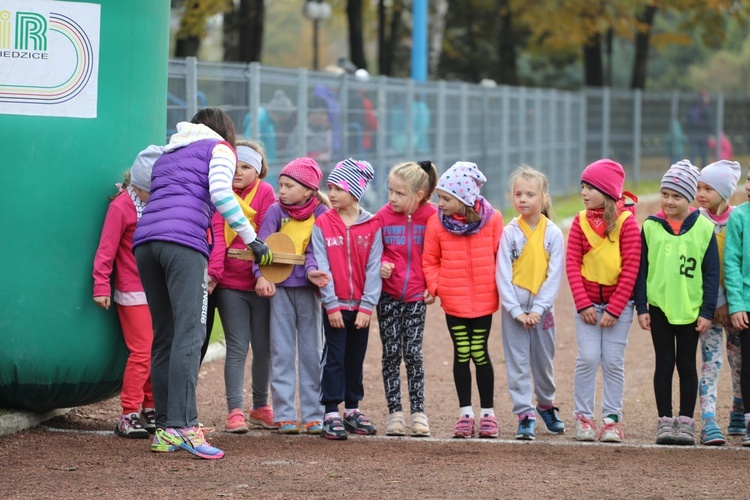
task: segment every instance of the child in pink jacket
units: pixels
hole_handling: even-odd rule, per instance
[[[218,212],[211,219],[215,242],[208,263],[209,293],[214,296],[225,333],[226,353],[224,373],[227,403],[226,431],[234,433],[248,432],[244,410],[244,391],[245,369],[249,348],[252,348],[252,404],[247,421],[267,429],[276,429],[273,410],[269,402],[269,391],[271,370],[269,322],[270,307],[268,298],[256,294],[255,264],[251,261],[228,258],[227,248],[245,249],[245,243]],[[232,186],[236,198],[245,216],[254,229],[258,229],[268,208],[277,200],[272,186],[263,180],[268,172],[264,151],[257,143],[238,140],[236,149],[238,160]]]
[[[423,339],[426,316],[426,304],[434,302],[434,298],[427,291],[422,265],[422,251],[427,220],[437,212],[437,207],[429,202],[437,182],[437,172],[435,166],[429,161],[402,163],[393,167],[388,177],[389,196],[388,203],[379,210],[376,216],[382,226],[383,242],[383,256],[380,274],[383,279],[383,291],[377,307],[381,341],[383,345],[382,368],[385,391],[389,413],[386,426],[386,435],[405,435],[406,424],[401,402],[401,380],[400,369],[402,358],[406,367],[411,415],[411,436],[430,436],[429,424],[424,408],[425,388],[424,380]]]
[[[151,385],[151,346],[153,335],[151,318],[132,249],[134,230],[149,196],[153,163],[162,155],[163,147],[150,146],[138,155],[125,179],[119,194],[115,196],[107,211],[93,265],[93,276],[94,280],[93,299],[96,305],[106,310],[110,308],[112,295],[111,276],[115,267],[113,297],[121,324],[123,335],[129,354],[124,373],[121,394],[122,413],[114,430],[116,435],[131,438],[149,438],[149,432],[154,432],[156,416]]]
[[[338,163],[327,179],[328,194],[332,209],[315,220],[312,236],[314,254],[319,270],[330,276],[330,281],[321,288],[321,301],[324,309],[323,320],[325,343],[322,365],[320,402],[325,408],[322,437],[334,440],[346,440],[350,431],[357,434],[376,434],[376,429],[369,420],[359,409],[359,402],[364,398],[363,365],[367,347],[371,314],[380,297],[382,282],[380,275],[382,244],[380,225],[376,217],[360,207],[359,202],[367,186],[374,176],[373,167],[367,162],[349,158]],[[344,402],[344,418],[339,417],[338,406]]]

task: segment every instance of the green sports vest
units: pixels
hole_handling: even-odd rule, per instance
[[[706,217],[698,217],[694,225],[683,235],[674,235],[667,232],[660,222],[652,220],[644,221],[643,230],[648,248],[648,258],[649,268],[646,282],[648,303],[662,309],[670,323],[676,325],[689,324],[697,320],[703,301],[702,261],[714,231],[714,226]]]

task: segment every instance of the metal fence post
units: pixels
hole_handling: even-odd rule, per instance
[[[641,148],[642,126],[642,92],[640,89],[636,89],[633,95],[634,102],[633,111],[633,166],[633,181],[635,186],[638,186],[640,179],[640,164]]]
[[[602,147],[601,158],[609,158],[610,144],[611,122],[610,118],[611,114],[611,91],[609,87],[604,87],[602,95],[602,127],[603,131],[602,142]]]
[[[349,137],[350,133],[349,126],[350,119],[349,118],[349,76],[343,73],[340,77],[340,84],[338,96],[341,121],[341,150],[344,154],[343,157],[358,156],[358,151],[349,151]]]
[[[308,123],[307,119],[308,109],[307,91],[308,77],[308,72],[306,68],[299,68],[297,82],[297,129],[296,133],[299,134],[298,149],[295,154],[301,157],[306,155],[308,150]]]
[[[486,86],[480,87],[481,93],[481,107],[482,129],[480,133],[481,135],[481,164],[486,165],[492,165],[493,170],[499,167],[494,163],[490,161],[490,156],[489,145],[491,142],[491,125],[490,116],[489,95],[490,88]]]
[[[249,94],[248,99],[249,104],[250,122],[249,138],[259,140],[259,119],[258,112],[260,107],[261,67],[260,63],[254,62],[249,64],[248,83],[248,90]]]
[[[409,159],[414,157],[414,145],[415,139],[413,109],[414,97],[414,80],[412,79],[407,80],[406,93],[406,98],[404,104],[405,110],[407,139],[406,148],[406,155]]]
[[[501,86],[501,96],[502,110],[501,119],[500,142],[500,161],[503,171],[502,169],[503,178],[507,180],[509,178],[510,170],[510,154],[509,150],[510,120],[510,88],[506,85]]]
[[[436,132],[435,131],[436,163],[440,168],[445,169],[444,160],[444,149],[443,145],[445,136],[446,116],[446,106],[445,102],[446,96],[446,82],[442,80],[438,82],[437,107]]]
[[[377,112],[378,125],[376,133],[377,140],[376,145],[376,152],[378,165],[383,166],[386,161],[386,154],[388,137],[387,134],[387,125],[388,115],[387,106],[387,76],[381,76],[377,78]]]
[[[580,132],[579,142],[578,167],[582,170],[583,166],[587,164],[587,154],[586,147],[588,138],[587,103],[586,89],[578,95],[579,105],[579,109],[578,124]]]
[[[186,116],[186,121],[190,121],[197,112],[198,111],[197,98],[198,91],[197,76],[198,71],[197,64],[197,59],[194,57],[188,57],[186,60]]]
[[[518,163],[527,163],[526,155],[527,146],[526,143],[526,117],[527,113],[526,106],[526,89],[522,87],[518,89],[517,97],[519,105],[518,128]]]
[[[534,136],[533,141],[534,145],[533,152],[533,164],[535,168],[543,168],[542,140],[542,102],[544,90],[536,88],[532,94],[534,102],[533,105],[533,118]],[[546,143],[549,144],[549,139]]]
[[[566,191],[570,187],[569,183],[573,160],[573,148],[575,147],[572,141],[572,130],[574,121],[572,116],[571,103],[572,97],[571,93],[566,91],[563,95],[563,116],[561,121],[562,125],[563,154],[564,160],[564,173],[565,187]]]
[[[460,86],[460,98],[459,137],[459,149],[462,161],[472,161],[467,157],[468,151],[467,139],[468,133],[468,84],[462,83]]]
[[[723,133],[723,126],[725,106],[725,97],[723,93],[719,93],[717,96],[717,110],[715,142],[715,158],[722,158],[721,154]]]

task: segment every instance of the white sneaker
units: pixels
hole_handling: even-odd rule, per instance
[[[403,411],[398,411],[389,414],[387,418],[386,429],[386,435],[393,436],[405,436],[405,419]]]
[[[609,422],[605,419],[604,423],[599,435],[599,442],[620,443],[624,438],[624,434],[620,425],[618,422],[609,421]]]
[[[596,428],[593,422],[581,413],[576,413],[575,436],[575,440],[580,441],[595,441],[596,437]]]
[[[415,437],[426,437],[430,436],[430,431],[428,419],[425,413],[421,412],[416,412],[411,415],[411,435]]]

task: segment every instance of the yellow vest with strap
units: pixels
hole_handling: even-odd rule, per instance
[[[312,234],[315,218],[314,214],[307,219],[301,221],[290,218],[282,220],[282,226],[279,232],[286,234],[291,238],[295,246],[295,254],[300,255],[304,255],[306,249],[310,242]]]
[[[245,216],[255,230],[257,231],[257,225],[254,219],[257,212],[252,208],[251,209],[250,204],[254,198],[260,184],[260,179],[244,199],[235,193],[235,196]],[[224,234],[227,248],[229,247],[237,236],[239,234],[231,228],[228,223],[225,222],[224,229]]]
[[[633,214],[629,211],[623,211],[618,218],[612,232],[606,237],[599,236],[591,226],[586,218],[586,210],[579,212],[579,221],[582,230],[592,249],[584,255],[582,260],[581,271],[582,276],[589,281],[608,286],[615,285],[618,281],[622,268],[622,261],[619,238],[622,226],[625,220]]]
[[[543,214],[534,230],[520,217],[516,220],[527,241],[521,254],[513,263],[513,284],[527,290],[536,295],[547,277],[547,273],[549,261],[549,255],[545,249],[544,244],[544,238],[546,233],[547,219]]]
[[[716,237],[718,249],[720,266],[720,283],[723,287],[725,286],[724,275],[724,253],[726,237],[726,225],[720,233],[716,233]]]

